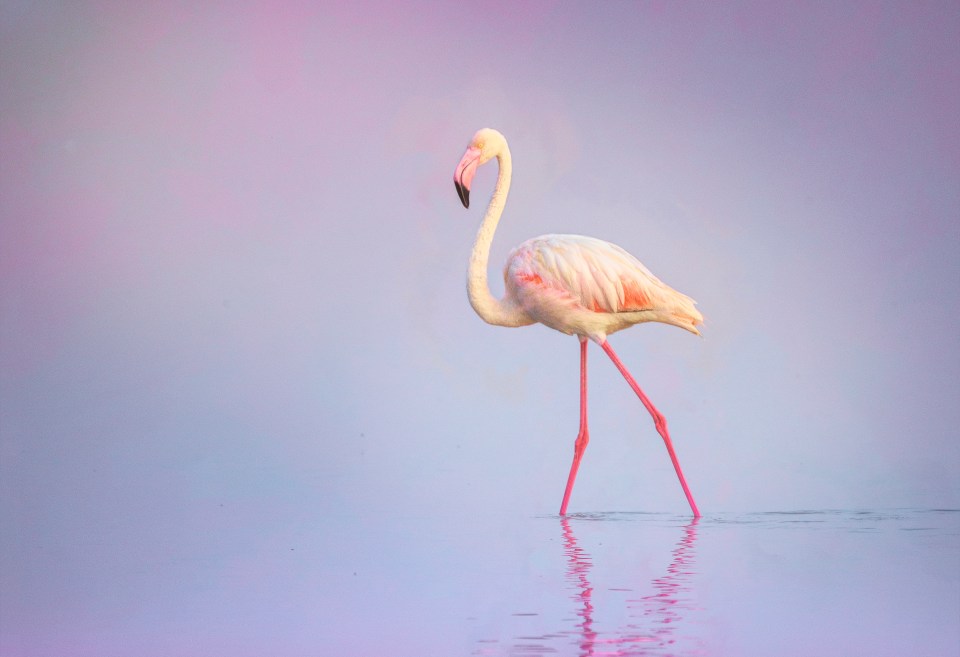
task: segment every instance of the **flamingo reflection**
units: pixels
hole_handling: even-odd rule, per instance
[[[568,517],[564,516],[560,519],[568,565],[566,577],[575,592],[572,598],[579,603],[577,628],[580,657],[592,657],[600,655],[612,655],[620,657],[637,657],[658,655],[662,657],[678,656],[676,632],[681,628],[682,613],[692,609],[690,598],[695,552],[698,517],[684,526],[682,536],[671,553],[672,558],[665,574],[651,581],[653,593],[638,599],[628,600],[628,616],[631,620],[623,631],[610,636],[601,636],[593,627],[594,620],[593,587],[589,578],[592,563],[590,555],[580,547]]]

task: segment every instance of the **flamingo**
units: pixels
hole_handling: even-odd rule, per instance
[[[701,517],[676,455],[664,416],[655,408],[607,341],[608,335],[639,323],[654,321],[677,326],[700,336],[697,326],[703,319],[693,300],[664,284],[637,259],[619,246],[595,238],[577,235],[550,234],[530,239],[516,247],[508,256],[504,271],[505,293],[502,299],[496,299],[489,289],[487,275],[490,246],[508,196],[512,172],[511,154],[505,137],[495,129],[485,128],[476,132],[455,170],[454,182],[463,207],[468,208],[472,181],[479,167],[495,158],[498,164],[497,181],[479,228],[469,261],[467,287],[469,301],[477,314],[490,325],[518,327],[539,323],[569,335],[576,335],[580,343],[580,425],[574,448],[574,455],[559,513],[565,517],[582,456],[589,441],[587,421],[587,340],[593,340],[608,355],[652,417],[656,429],[662,438],[694,517]]]

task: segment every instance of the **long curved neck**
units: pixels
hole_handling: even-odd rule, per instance
[[[505,146],[497,158],[499,170],[496,185],[478,231],[469,262],[467,286],[469,300],[476,313],[489,324],[513,327],[531,324],[532,320],[522,310],[507,292],[503,300],[496,299],[490,291],[488,281],[488,264],[490,250],[495,231],[500,220],[510,187],[512,170],[510,150]]]

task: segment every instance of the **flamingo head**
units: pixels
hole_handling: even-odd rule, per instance
[[[472,181],[478,167],[493,158],[499,156],[506,147],[506,141],[502,134],[493,129],[485,128],[476,132],[455,171],[454,181],[459,197],[465,208],[469,208],[469,194]]]

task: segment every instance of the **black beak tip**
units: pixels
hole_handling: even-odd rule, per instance
[[[465,208],[469,208],[469,189],[461,185],[459,181],[455,181],[455,185],[460,199],[462,203]]]

